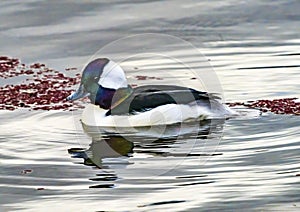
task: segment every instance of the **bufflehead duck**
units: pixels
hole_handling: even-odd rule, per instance
[[[72,101],[88,96],[92,103],[85,107],[81,120],[83,124],[89,126],[110,127],[147,126],[171,124],[214,117],[221,118],[229,116],[235,113],[225,105],[221,104],[217,96],[190,88],[172,85],[149,85],[132,88],[128,83],[123,69],[116,63],[106,58],[99,58],[92,61],[84,68],[80,85],[76,92],[67,97],[67,100]]]

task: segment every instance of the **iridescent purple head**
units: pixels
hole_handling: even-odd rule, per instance
[[[117,64],[110,60],[106,58],[99,58],[92,61],[84,68],[81,80],[80,86],[76,92],[67,97],[67,100],[72,101],[88,96],[92,103],[101,107],[105,109],[109,109],[111,107],[111,103],[114,95],[117,90],[123,88],[127,88],[128,86],[125,74],[122,68]]]

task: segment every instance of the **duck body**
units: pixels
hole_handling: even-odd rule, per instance
[[[155,108],[161,106],[169,104],[188,104],[195,101],[202,101],[208,103],[209,99],[209,95],[205,92],[197,91],[193,89],[179,86],[161,85],[152,85],[150,86],[141,86],[136,88],[131,91],[130,95],[119,104],[111,108],[107,113],[107,115],[122,115],[127,113],[130,114],[135,114],[138,112],[144,112]]]
[[[222,104],[217,96],[190,88],[172,85],[152,85],[133,88],[128,84],[124,73],[121,67],[105,58],[100,58],[89,63],[84,70],[79,88],[74,94],[70,95],[67,99],[73,101],[88,95],[92,103],[87,105],[83,112],[81,122],[87,126],[110,127],[137,127],[165,125],[169,125],[177,123],[186,122],[211,118],[222,118],[230,116],[235,113],[225,105]]]

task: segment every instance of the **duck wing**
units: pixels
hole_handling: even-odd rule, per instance
[[[210,100],[211,98],[215,99],[219,98],[217,96],[209,94],[206,92],[198,91],[190,88],[178,86],[158,85],[153,85],[149,86],[142,86],[135,88],[131,95],[129,96],[123,101],[119,104],[108,111],[105,115],[118,115],[133,114],[137,112],[141,112],[145,111],[150,110],[159,106],[169,104],[186,104],[200,100],[206,104],[210,104]]]

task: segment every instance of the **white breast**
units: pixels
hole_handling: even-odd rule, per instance
[[[127,80],[124,72],[122,68],[117,64],[112,61],[109,61],[105,66],[98,82],[102,87],[116,89],[120,88],[127,87]]]

